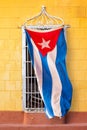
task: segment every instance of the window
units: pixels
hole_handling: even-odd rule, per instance
[[[34,72],[34,68],[32,66],[32,62],[31,62],[29,53],[27,43],[24,29],[22,27],[22,69],[23,85],[23,107],[24,111],[31,112],[39,112],[43,111],[43,109],[44,105],[39,92],[38,90],[38,86],[36,77]]]

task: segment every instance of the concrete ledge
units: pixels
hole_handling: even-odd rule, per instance
[[[75,123],[87,123],[87,112],[69,112],[66,116],[66,124]]]
[[[0,124],[7,124],[11,123],[14,124],[63,124],[78,123],[87,123],[87,112],[70,112],[64,117],[60,119],[56,117],[53,119],[48,119],[44,113],[27,113],[20,111],[0,111]]]
[[[16,124],[0,124],[0,130],[87,130],[87,124],[82,124],[84,123],[80,124],[68,124],[54,125],[30,125]]]
[[[87,130],[87,112],[69,112],[64,118],[60,119],[56,117],[53,119],[48,119],[45,115],[44,113],[29,113],[19,112],[5,111],[1,111],[0,114],[0,130]]]

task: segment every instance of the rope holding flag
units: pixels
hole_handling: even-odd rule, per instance
[[[72,97],[72,86],[70,81],[69,78],[66,67],[66,59],[67,47],[65,37],[65,29],[63,28],[56,28],[58,29],[43,31],[37,31],[29,29],[25,29],[26,38],[27,42],[28,48],[33,66],[34,68],[38,83],[38,87],[42,98],[45,106],[45,110],[46,114],[49,118],[52,118],[56,116],[58,117],[62,117],[65,116],[69,109],[70,109]]]

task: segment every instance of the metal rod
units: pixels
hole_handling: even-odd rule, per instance
[[[58,25],[50,25],[46,26],[48,25],[40,26],[37,25],[36,27],[36,25],[32,26],[34,25],[30,26],[31,25],[27,26],[32,29],[42,28],[47,27],[49,28],[50,26],[50,28],[54,26],[54,27],[58,27]],[[69,25],[64,25],[64,27],[68,28],[72,27]],[[18,26],[17,29],[22,29],[23,26]]]
[[[62,28],[62,26],[66,28],[70,28],[70,25],[64,25],[64,22],[62,18],[54,16],[49,15],[46,10],[46,6],[43,5],[41,9],[41,12],[37,15],[31,18],[27,19],[25,23],[21,26],[16,27],[19,29],[21,29],[23,26],[24,28],[29,27],[31,29],[42,29],[47,28],[47,29],[51,28],[55,28],[61,26]],[[56,20],[60,20],[62,23],[61,24],[55,23],[57,24],[48,25],[47,23],[44,25],[45,24],[41,25],[36,25],[38,24],[34,25],[26,25],[27,22],[32,20],[42,15],[43,15],[43,14],[52,19],[56,21]]]

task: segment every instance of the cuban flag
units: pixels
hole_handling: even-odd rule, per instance
[[[28,29],[25,29],[26,37],[29,51],[32,62],[35,72],[37,79],[39,90],[45,106],[45,110],[46,114],[49,118],[52,118],[56,116],[59,117],[63,117],[67,112],[70,109],[72,96],[72,86],[67,73],[66,64],[66,56],[67,48],[66,44],[64,28],[60,28],[58,29],[43,31],[36,31]]]

